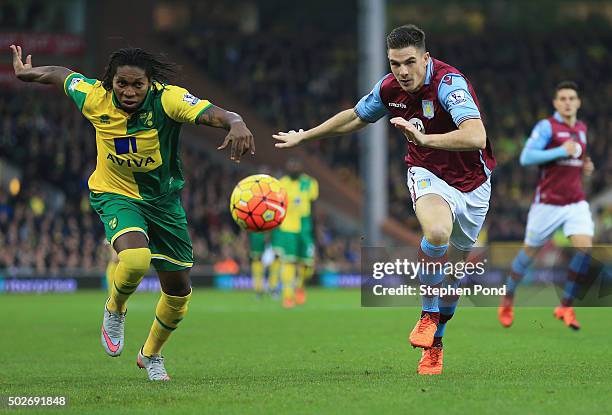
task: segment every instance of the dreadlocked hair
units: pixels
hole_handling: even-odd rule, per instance
[[[140,48],[123,48],[113,52],[110,56],[109,61],[102,79],[102,84],[105,89],[109,91],[112,89],[113,79],[119,66],[132,66],[140,68],[144,70],[147,77],[150,81],[154,81],[163,84],[169,83],[169,79],[176,73],[176,64],[162,61],[152,54],[147,52]]]

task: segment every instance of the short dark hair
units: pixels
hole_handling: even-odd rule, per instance
[[[102,79],[102,84],[105,89],[110,91],[112,88],[112,82],[117,70],[118,66],[133,66],[143,69],[147,77],[151,81],[155,81],[163,84],[167,84],[172,76],[176,73],[176,66],[174,63],[166,62],[160,59],[140,48],[122,48],[112,53],[109,58],[109,61]]]
[[[577,94],[579,97],[579,89],[577,83],[573,81],[566,80],[557,84],[555,88],[554,94],[554,98],[556,98],[558,91],[562,90],[563,89],[569,89],[574,90]]]
[[[414,24],[407,24],[393,29],[388,35],[386,39],[387,49],[400,49],[412,46],[424,51],[425,49],[425,32]]]

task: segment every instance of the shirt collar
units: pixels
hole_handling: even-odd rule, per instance
[[[152,99],[154,86],[152,84],[144,100],[136,111],[132,112],[135,113],[139,112],[148,107]],[[114,90],[111,90],[112,96],[112,101],[114,106],[119,110],[127,114],[129,114],[124,110],[123,110],[114,92]]]
[[[559,113],[557,112],[556,111],[553,115],[553,119],[554,118],[561,123],[564,123],[563,119]]]
[[[433,60],[430,56],[427,66],[426,73],[426,77],[424,83],[424,85],[429,85],[431,81],[431,79],[433,75]]]

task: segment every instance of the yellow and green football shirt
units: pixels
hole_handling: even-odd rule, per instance
[[[312,202],[318,198],[318,184],[315,179],[305,174],[301,174],[297,179],[293,179],[289,176],[283,176],[280,180],[281,186],[286,190],[288,197],[288,203],[286,216],[279,229],[286,232],[298,233],[302,231],[302,219],[306,217],[310,218]]]
[[[307,218],[311,216],[312,210],[312,203],[318,198],[319,194],[319,190],[318,181],[314,178],[306,174],[301,174],[299,178],[300,184],[300,190],[304,203],[301,203],[302,217]]]
[[[208,100],[200,99],[190,94],[186,89],[176,86],[153,83],[144,101],[138,110],[131,114],[120,109],[118,102],[112,91],[103,88],[101,81],[87,78],[79,73],[72,73],[66,79],[64,85],[65,92],[75,103],[81,112],[92,124],[96,131],[97,158],[96,167],[88,181],[89,189],[95,193],[114,193],[141,200],[154,200],[183,188],[184,182],[179,155],[179,135],[182,123],[195,123],[199,115],[212,105]]]

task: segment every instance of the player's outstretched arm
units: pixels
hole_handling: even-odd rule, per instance
[[[406,136],[407,140],[419,146],[434,148],[452,151],[466,151],[482,149],[486,148],[486,131],[482,122],[480,119],[469,119],[464,121],[459,125],[457,130],[442,134],[425,134],[421,132],[411,123],[401,117],[395,117],[390,120],[391,124],[402,132]]]
[[[279,141],[274,145],[278,148],[288,148],[296,146],[303,141],[347,134],[357,131],[365,127],[368,123],[360,119],[357,115],[354,109],[347,109],[335,115],[321,124],[311,129],[305,131],[303,130],[296,131],[292,130],[288,132],[279,132],[272,137]]]
[[[20,46],[11,45],[13,65],[15,74],[17,78],[25,82],[36,82],[46,84],[52,84],[62,89],[64,88],[64,82],[66,78],[72,71],[64,67],[54,66],[48,66],[32,67],[32,56],[28,54],[24,63],[22,59],[22,50]]]
[[[577,143],[571,140],[566,141],[562,145],[552,148],[547,148],[553,136],[551,123],[546,118],[538,122],[534,127],[521,153],[519,161],[522,166],[545,164],[555,160],[570,157],[577,158],[581,156],[582,150],[581,146]]]
[[[218,128],[223,128],[229,132],[223,142],[216,150],[222,150],[230,146],[230,159],[238,163],[243,155],[250,151],[251,154],[255,155],[255,143],[253,135],[246,125],[242,118],[239,114],[223,109],[214,105],[212,105],[201,113],[197,120],[197,124],[202,124]]]
[[[526,145],[521,153],[519,163],[524,166],[543,164],[562,158],[566,158],[571,156],[576,158],[581,155],[581,147],[576,143],[572,141],[566,141],[560,146],[546,150],[534,147],[533,145]]]

